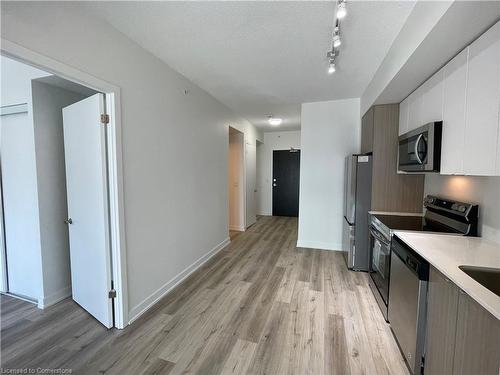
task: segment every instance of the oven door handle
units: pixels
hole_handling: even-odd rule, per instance
[[[380,242],[387,246],[390,246],[390,242],[389,242],[379,234],[372,229],[370,229],[370,232],[372,236]]]
[[[419,155],[418,151],[418,147],[420,143],[421,139],[422,141],[423,134],[420,134],[417,139],[415,143],[414,150],[415,156],[417,159],[418,163],[422,165],[423,163],[423,162]]]

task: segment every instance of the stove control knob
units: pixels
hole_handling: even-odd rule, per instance
[[[458,210],[459,212],[464,213],[466,210],[466,206],[462,205],[461,204],[458,208]]]

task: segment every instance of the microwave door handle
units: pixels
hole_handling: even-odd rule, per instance
[[[423,164],[423,163],[422,159],[419,156],[418,151],[418,147],[420,143],[421,139],[422,141],[423,134],[420,134],[418,137],[416,143],[415,141],[414,152],[416,157],[419,164]]]

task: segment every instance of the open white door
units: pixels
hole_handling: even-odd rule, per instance
[[[105,126],[101,122],[101,114],[105,113],[104,94],[97,94],[62,109],[63,111],[65,160],[66,170],[71,271],[73,299],[109,329],[113,324],[112,299],[108,297],[111,289],[111,266],[107,177],[106,146]]]

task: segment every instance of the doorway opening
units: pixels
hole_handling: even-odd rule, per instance
[[[229,235],[232,240],[241,232],[245,231],[245,214],[246,216],[245,203],[245,151],[244,134],[236,129],[229,127],[228,172],[228,188],[229,210]]]
[[[124,295],[118,302],[116,284],[123,293],[123,279],[114,276],[121,273],[121,260],[117,228],[117,200],[116,159],[114,109],[115,99],[114,94],[81,84],[25,63],[22,55],[43,60],[50,66],[58,64],[27,51],[17,50],[21,56],[13,59],[2,49],[2,75],[0,141],[1,209],[0,292],[34,303],[42,310],[70,297],[107,328],[125,326]],[[60,69],[67,69],[59,64]]]
[[[298,217],[299,207],[300,162],[300,150],[292,148],[288,150],[273,150],[273,179],[272,184],[273,188],[272,193],[272,216],[281,216]]]

